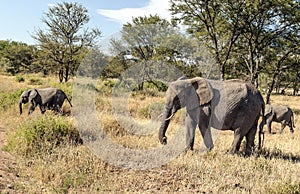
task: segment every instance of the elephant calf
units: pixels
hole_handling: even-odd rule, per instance
[[[290,128],[290,132],[294,132],[295,125],[294,124],[294,116],[292,110],[288,106],[280,105],[271,105],[267,104],[265,108],[265,115],[268,132],[271,133],[271,126],[273,121],[276,122],[281,123],[281,127],[280,134],[286,126],[287,124]]]
[[[66,98],[72,108],[72,105],[66,94],[60,89],[56,88],[45,88],[43,89],[31,89],[23,92],[20,97],[19,105],[20,115],[22,114],[22,104],[25,104],[29,102],[32,104],[29,107],[28,115],[32,113],[35,109],[38,105],[39,106],[41,113],[44,114],[47,109],[55,111],[56,113],[60,113],[61,112],[61,108]]]

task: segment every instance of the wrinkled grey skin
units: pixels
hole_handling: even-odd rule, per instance
[[[221,130],[230,130],[234,131],[234,140],[229,151],[231,153],[238,153],[243,138],[246,137],[246,155],[250,155],[254,148],[254,141],[260,115],[264,115],[264,101],[259,91],[252,85],[241,80],[217,81],[196,77],[191,79],[183,79],[170,83],[166,94],[167,100],[164,108],[163,119],[159,132],[159,139],[162,144],[167,144],[166,132],[172,117],[179,109],[186,107],[187,113],[186,111],[185,123],[187,131],[186,136],[186,143],[187,149],[191,149],[193,150],[196,126],[198,125],[206,147],[209,150],[213,148],[213,142],[211,134],[211,127]],[[259,150],[261,146],[261,137],[259,134]],[[260,135],[262,132],[263,124],[260,128]]]
[[[61,108],[63,103],[66,98],[72,108],[72,105],[70,101],[66,95],[61,89],[53,88],[46,88],[42,89],[31,89],[23,92],[20,97],[19,104],[20,116],[22,113],[22,104],[25,104],[29,102],[32,104],[29,107],[28,115],[29,115],[34,111],[37,106],[39,106],[41,113],[44,114],[46,110],[52,110],[56,112],[57,113],[61,113]]]
[[[271,126],[273,121],[276,122],[281,123],[281,126],[280,133],[282,133],[287,124],[290,128],[290,132],[293,133],[294,131],[295,126],[294,123],[294,116],[292,110],[288,106],[280,105],[271,105],[267,104],[265,108],[265,112],[266,122],[269,134],[270,132],[271,134]]]

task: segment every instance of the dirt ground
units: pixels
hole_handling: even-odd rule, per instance
[[[6,139],[6,132],[2,124],[0,119],[0,192],[9,193],[13,192],[14,183],[16,182],[17,178],[18,175],[17,175],[11,171],[13,171],[12,168],[15,164],[13,161],[13,156],[12,156],[7,152],[4,151],[3,148],[7,142]]]

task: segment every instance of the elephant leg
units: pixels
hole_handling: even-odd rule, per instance
[[[211,129],[210,121],[211,119],[211,114],[210,107],[201,107],[200,110],[200,116],[198,124],[201,134],[203,138],[204,144],[206,148],[206,149],[210,150],[214,147],[212,138]]]
[[[212,138],[211,130],[211,126],[206,127],[206,128],[201,125],[199,126],[201,134],[202,135],[205,147],[209,150],[212,150],[214,146]]]
[[[35,108],[37,105],[35,101],[31,101],[31,105],[29,107],[28,115],[30,115],[35,109]]]
[[[241,132],[242,131],[239,127],[238,129],[235,129],[234,134],[234,139],[230,149],[229,152],[233,154],[237,153],[239,151],[242,140],[244,136]]]
[[[29,115],[35,110],[35,106],[34,105],[30,105],[29,108],[28,115]]]
[[[43,114],[44,114],[46,110],[45,106],[41,106],[39,107],[42,115]]]
[[[271,133],[271,129],[272,121],[267,121],[267,124],[268,132]]]
[[[291,120],[288,124],[289,128],[290,128],[290,132],[293,133],[294,131],[292,122]]]
[[[56,111],[58,113],[56,114],[63,115],[63,113],[62,109],[60,105],[57,105]]]
[[[186,135],[186,143],[187,149],[191,149],[192,150],[194,149],[195,133],[196,128],[197,124],[197,121],[195,119],[194,111],[190,111],[190,112],[186,114],[185,122],[186,130],[187,128]]]
[[[245,154],[246,156],[250,156],[252,153],[254,149],[255,144],[254,143],[255,139],[255,135],[257,131],[257,124],[255,124],[249,131],[246,135],[246,149]]]
[[[281,125],[280,133],[282,133],[284,128],[286,127],[286,123],[287,122],[283,121],[282,120]]]

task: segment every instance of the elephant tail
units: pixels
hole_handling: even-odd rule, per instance
[[[293,128],[296,128],[294,120],[294,116],[293,111],[291,115],[291,120]]]
[[[264,142],[264,135],[263,128],[266,123],[265,108],[265,104],[263,103],[261,108],[261,112],[262,120],[259,127],[259,143],[258,147],[259,151],[263,146]]]
[[[22,113],[22,100],[20,100],[19,103],[19,110],[21,116]]]
[[[73,107],[71,102],[67,96],[66,94],[65,97],[70,105],[72,107]]]

